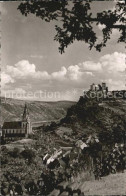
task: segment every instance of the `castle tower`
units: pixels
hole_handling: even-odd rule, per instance
[[[102,83],[102,90],[106,90],[106,83]]]
[[[26,102],[25,105],[22,119],[22,129],[25,129],[25,132],[26,136],[31,133],[31,126],[29,114],[28,108]]]

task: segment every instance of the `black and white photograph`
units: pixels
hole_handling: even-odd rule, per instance
[[[126,195],[126,95],[126,55],[125,51],[126,37],[126,8],[124,0],[25,0],[6,1],[0,1],[0,53],[1,75],[1,104],[0,133],[1,142],[0,151],[0,196],[111,196]]]

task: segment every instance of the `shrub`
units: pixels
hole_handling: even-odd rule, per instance
[[[20,153],[20,152],[19,148],[16,148],[16,147],[12,150],[14,151],[9,151],[8,154],[13,157],[15,157],[13,158],[19,157]]]
[[[32,162],[33,162],[33,160],[35,157],[35,152],[31,149],[24,149],[26,150],[22,151],[21,156],[22,154],[23,158],[28,159],[29,163]]]

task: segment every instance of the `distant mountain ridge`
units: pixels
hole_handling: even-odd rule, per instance
[[[71,101],[66,101],[48,102],[38,101],[20,100],[8,98],[4,99],[6,98],[1,97],[1,113],[0,124],[2,125],[4,121],[9,121],[18,120],[22,118],[23,111],[25,103],[27,103],[31,120],[31,121],[35,121],[54,120],[63,118],[66,114],[68,108],[69,108],[76,103]]]

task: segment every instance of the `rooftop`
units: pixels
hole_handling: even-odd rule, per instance
[[[22,126],[22,122],[20,121],[13,121],[11,122],[4,122],[2,129],[21,129]]]

